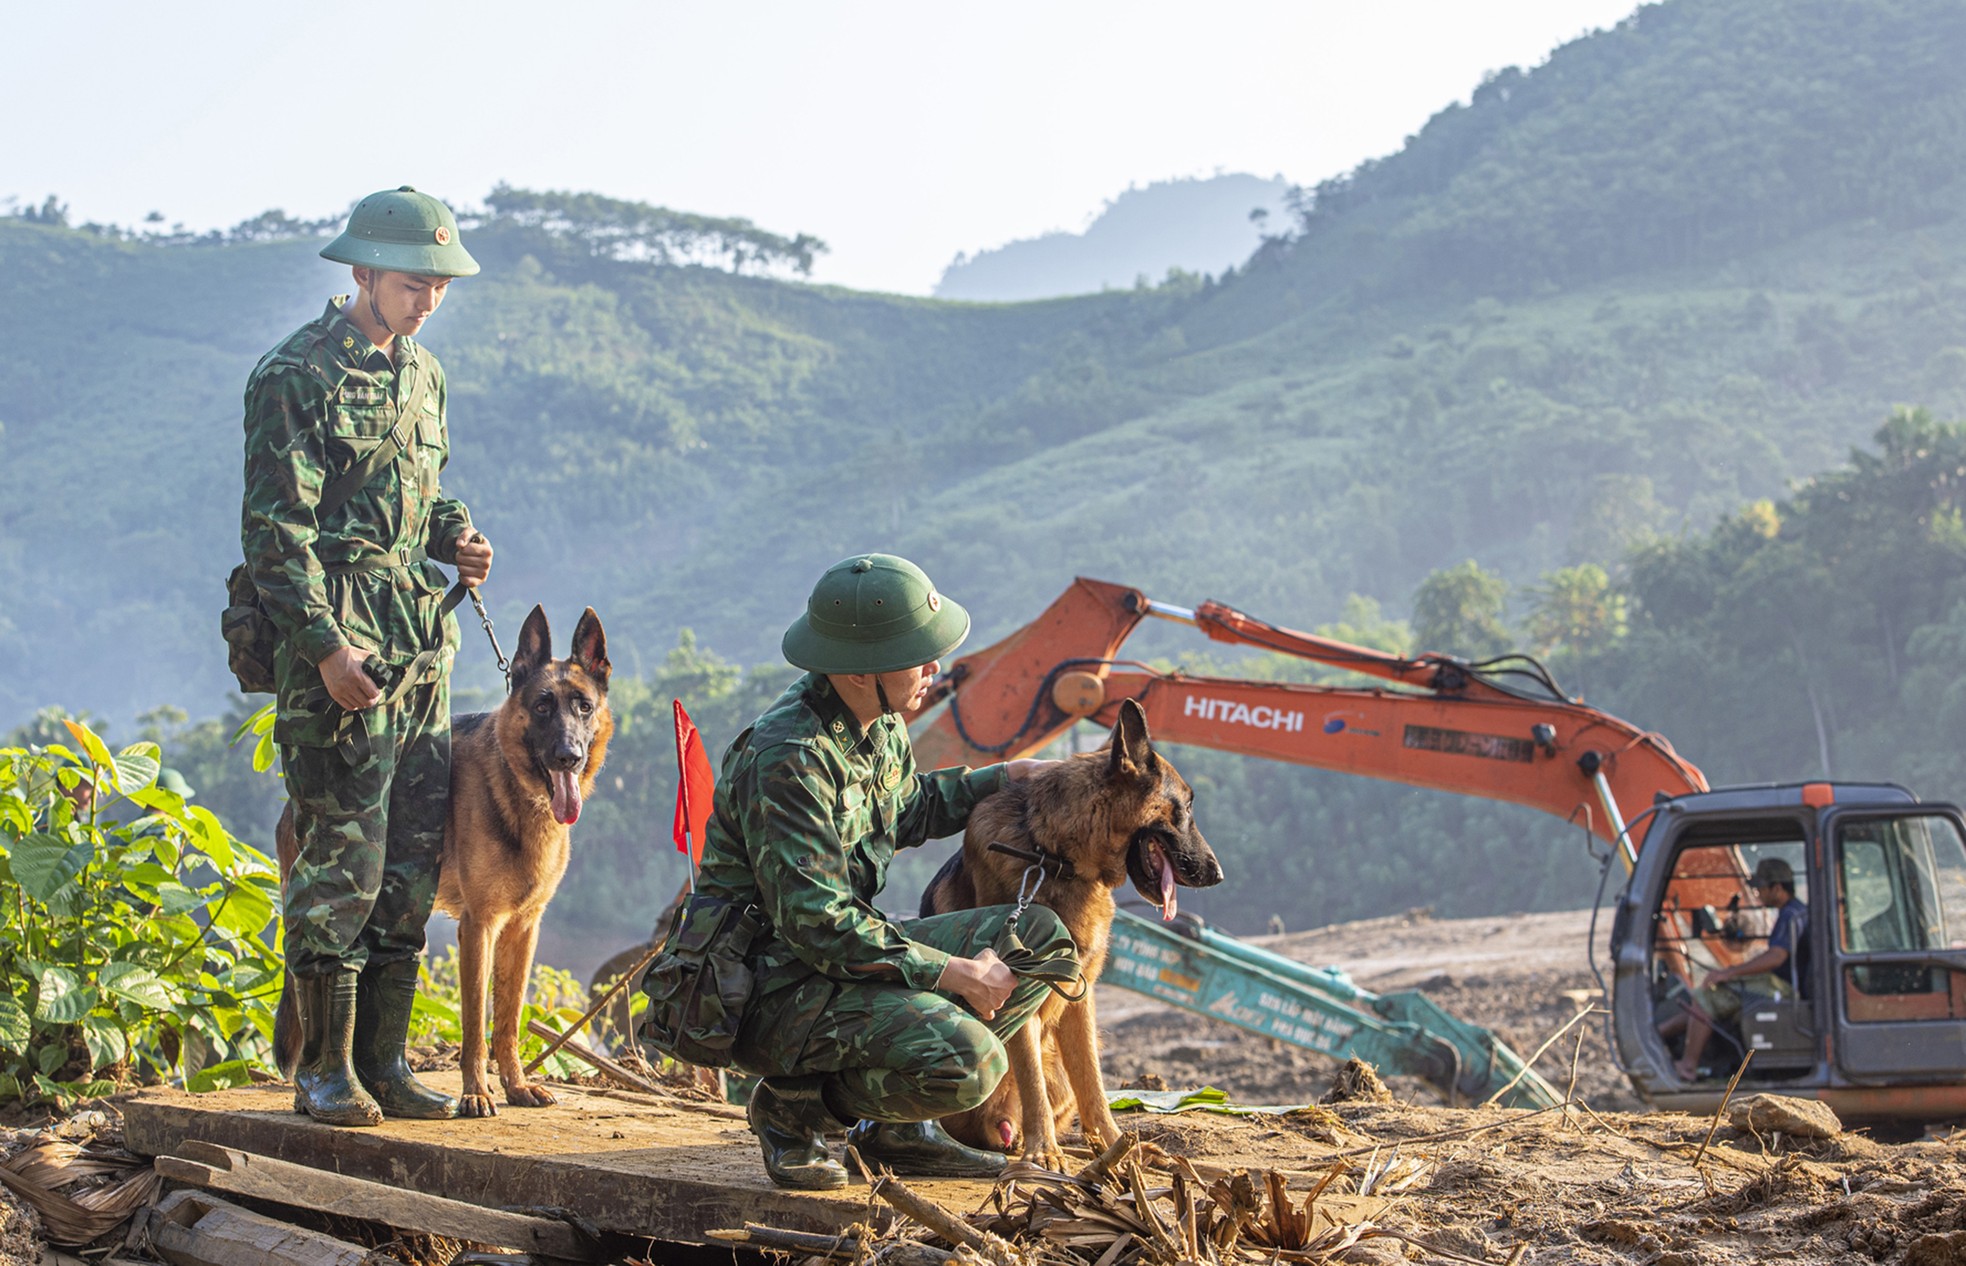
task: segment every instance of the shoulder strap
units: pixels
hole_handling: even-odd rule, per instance
[[[364,487],[378,470],[395,459],[408,444],[404,423],[420,408],[426,392],[428,376],[418,372],[419,365],[413,362],[406,371],[411,383],[401,394],[402,404],[387,436],[361,460],[330,484],[321,494],[316,510],[317,518],[333,512]]]

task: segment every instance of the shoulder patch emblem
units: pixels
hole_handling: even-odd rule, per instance
[[[352,336],[345,336],[342,342],[343,349],[352,349],[355,341]]]

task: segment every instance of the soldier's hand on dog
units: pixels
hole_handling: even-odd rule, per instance
[[[968,1003],[979,1019],[990,1021],[1009,998],[1016,984],[1015,976],[990,948],[985,947],[975,958],[951,957],[937,981],[937,992],[952,993]]]
[[[382,697],[381,686],[363,669],[363,662],[370,657],[370,652],[350,646],[342,646],[320,661],[318,666],[329,694],[336,704],[349,711],[360,711],[375,705]]]
[[[1022,758],[1006,762],[1006,776],[1012,781],[1020,781],[1036,774],[1046,767],[1058,763],[1057,761],[1031,758]]]
[[[459,582],[467,587],[474,588],[484,583],[488,576],[493,556],[493,549],[489,541],[474,529],[467,527],[458,537],[454,547],[455,562]]]

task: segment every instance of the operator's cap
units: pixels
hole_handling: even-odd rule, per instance
[[[480,265],[463,247],[454,215],[441,201],[406,184],[396,189],[374,193],[362,199],[351,213],[346,229],[318,253],[324,258],[347,264],[430,277],[462,277],[478,274]]]
[[[1794,892],[1794,877],[1792,868],[1789,863],[1779,858],[1765,857],[1758,862],[1751,880],[1751,886],[1760,887],[1778,883],[1788,888],[1790,892]]]
[[[809,671],[834,674],[884,673],[922,666],[940,659],[962,643],[972,623],[964,607],[939,594],[925,573],[913,563],[890,554],[869,553],[843,560],[826,570],[809,596],[806,612],[787,629],[781,645],[787,661]]]

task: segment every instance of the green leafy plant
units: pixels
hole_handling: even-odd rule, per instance
[[[0,1099],[63,1104],[106,1094],[130,1080],[173,1080],[197,1091],[244,1083],[254,1063],[265,1063],[281,969],[277,922],[278,875],[271,859],[235,839],[214,814],[157,783],[163,754],[156,743],[139,742],[114,753],[86,723],[65,720],[75,747],[59,743],[0,748],[0,1035]]]

